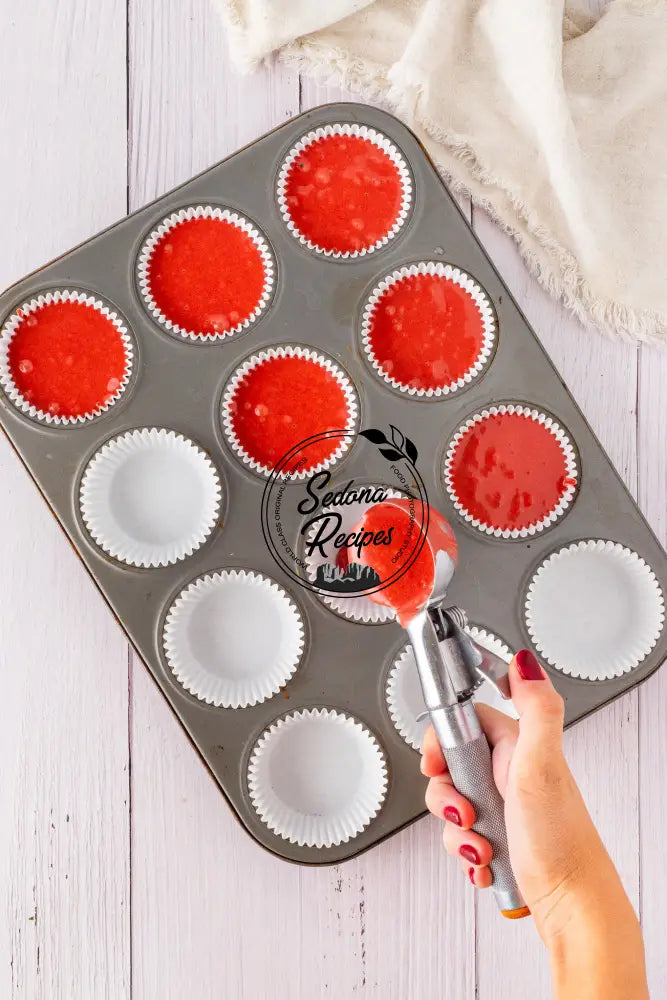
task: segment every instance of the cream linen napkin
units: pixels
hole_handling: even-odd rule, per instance
[[[335,79],[361,95],[395,110],[416,132],[455,187],[466,190],[515,238],[528,265],[551,294],[560,298],[582,319],[621,339],[667,345],[667,0],[612,0],[596,22],[587,12],[591,0],[327,0],[217,0],[227,19],[232,54],[240,68],[251,69],[272,52],[301,71]]]

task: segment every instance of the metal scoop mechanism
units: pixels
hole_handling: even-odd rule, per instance
[[[428,603],[405,625],[412,646],[428,713],[443,752],[454,785],[473,805],[476,815],[474,829],[491,842],[493,857],[490,867],[494,877],[493,890],[503,915],[513,920],[529,914],[513,873],[509,856],[504,816],[504,804],[494,780],[490,747],[480,724],[472,699],[473,694],[484,681],[489,682],[503,699],[510,699],[508,666],[501,658],[477,644],[465,630],[467,619],[465,613],[457,607],[442,608],[442,604],[454,574],[456,560],[446,553],[437,549],[427,533],[435,566],[434,583]]]
[[[427,623],[416,624],[420,615],[408,627],[424,693],[429,692],[427,703],[429,711],[444,707],[451,707],[468,701],[483,682],[489,683],[503,700],[511,699],[507,665],[502,658],[478,644],[466,631],[467,617],[463,610],[454,606],[444,609],[438,606],[427,608],[426,613],[437,638],[437,648],[433,646],[431,630]]]
[[[406,626],[414,653],[426,704],[442,746],[456,746],[459,727],[465,727],[465,719],[468,714],[459,708],[470,701],[475,690],[485,681],[489,682],[503,699],[511,699],[507,665],[500,657],[477,644],[466,631],[467,617],[464,611],[456,606],[443,609],[442,605],[455,571],[455,562],[442,551],[434,551],[428,533],[425,541],[431,546],[434,563],[434,583],[427,604]],[[444,713],[437,726],[433,713]]]
[[[507,666],[501,659],[475,643],[465,630],[465,613],[456,607],[442,608],[443,602],[457,566],[458,548],[452,527],[439,512],[431,509],[419,535],[420,545],[397,583],[391,582],[378,592],[370,592],[371,598],[394,609],[398,621],[407,631],[413,650],[427,709],[455,787],[471,802],[476,814],[475,829],[491,843],[493,855],[490,867],[493,875],[493,889],[504,916],[517,918],[528,914],[511,867],[504,818],[504,805],[493,778],[491,750],[476,713],[471,696],[485,679],[505,698],[511,697]],[[409,537],[414,528],[414,514],[407,499],[391,498],[370,508],[363,517],[359,527],[387,529],[387,536],[402,520],[403,526],[395,535]],[[362,563],[375,566],[381,578],[389,579],[397,557],[390,552],[369,550],[362,551]]]

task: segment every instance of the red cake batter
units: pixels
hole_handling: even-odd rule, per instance
[[[10,342],[8,354],[10,372],[17,389],[27,401],[43,412],[66,418],[90,415],[110,401],[117,392],[125,375],[127,360],[126,348],[120,333],[111,320],[103,315],[94,307],[81,302],[61,301],[46,304],[34,311],[25,313]]]
[[[281,356],[270,358],[253,368],[244,378],[236,390],[231,405],[233,428],[247,454],[261,465],[272,468],[293,448],[308,437],[347,427],[350,414],[348,400],[339,382],[331,372],[316,362],[299,356]],[[335,436],[304,447],[295,455],[294,462],[305,461],[297,467],[291,464],[286,468],[304,472],[310,471],[332,456],[341,444],[341,437]]]
[[[403,199],[403,186],[398,169],[388,154],[370,141],[361,137],[335,134],[318,139],[306,147],[293,162],[287,175],[285,195],[290,217],[302,235],[320,249],[335,252],[357,252],[373,246],[390,232],[398,217]]]
[[[369,342],[375,359],[385,374],[405,387],[421,390],[442,389],[455,383],[468,372],[477,359],[484,344],[484,328],[481,311],[470,293],[450,279],[440,275],[418,274],[405,277],[389,287],[375,305],[369,329]]]
[[[503,530],[523,529],[535,524],[550,514],[573,481],[569,479],[565,455],[558,441],[546,427],[534,420],[516,413],[506,413],[489,416],[470,427],[459,441],[454,452],[451,470],[454,492],[468,513],[486,525]]]
[[[171,228],[157,243],[151,254],[148,270],[150,290],[157,306],[164,315],[183,330],[212,337],[224,335],[252,315],[259,304],[265,285],[265,268],[259,248],[249,235],[236,225],[224,219],[203,217],[184,221]]]
[[[408,500],[393,499],[374,506],[367,511],[357,527],[361,530],[376,533],[383,531],[387,534],[391,528],[392,545],[369,545],[362,548],[361,563],[375,569],[383,582],[398,573],[397,579],[384,588],[369,595],[374,602],[394,610],[400,624],[404,627],[425,607],[432,594],[435,578],[435,559],[440,551],[456,565],[457,559],[457,544],[449,523],[436,511],[431,509],[426,540],[414,561],[410,563],[422,534],[421,520],[423,513],[420,505],[416,504],[411,513]]]

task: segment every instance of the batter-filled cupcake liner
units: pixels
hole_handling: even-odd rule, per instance
[[[378,604],[367,596],[351,596],[345,597],[320,593],[318,595],[326,606],[344,619],[370,624],[381,624],[395,619],[395,613],[391,608]],[[338,512],[342,518],[338,533],[349,534],[373,503],[358,501],[343,507],[320,508],[319,514],[324,515],[331,511]],[[316,581],[318,568],[332,561],[315,549],[311,554],[305,553],[304,558],[308,579],[312,582]],[[384,487],[385,498],[396,498],[404,495],[399,491]],[[312,526],[305,542],[311,541],[315,535],[316,527]],[[356,489],[375,488],[376,484],[359,484]],[[349,549],[348,561],[355,561],[355,549]],[[327,556],[335,554],[331,551]]]
[[[364,307],[361,326],[361,339],[363,348],[375,372],[392,388],[416,397],[435,398],[451,394],[464,387],[478,377],[491,361],[497,337],[497,324],[494,311],[486,292],[470,275],[456,267],[439,262],[429,261],[401,267],[382,279],[372,291]],[[385,296],[399,284],[421,276],[425,276],[443,279],[460,289],[469,296],[479,316],[479,344],[473,358],[467,362],[455,377],[447,377],[444,373],[439,380],[433,375],[438,384],[426,388],[415,383],[419,381],[416,377],[407,382],[392,375],[387,363],[378,359],[373,343],[373,326]],[[421,331],[414,329],[414,362],[418,363]]]
[[[273,255],[266,239],[250,221],[233,211],[209,205],[195,205],[175,211],[163,220],[146,238],[140,250],[137,262],[137,283],[145,306],[152,317],[164,330],[185,341],[209,343],[228,339],[253,325],[265,311],[271,300],[275,283],[275,264]],[[252,305],[246,306],[246,315],[240,315],[238,309],[229,309],[213,321],[210,329],[194,328],[191,323],[181,322],[167,314],[157,300],[157,293],[151,281],[151,264],[156,250],[167,236],[183,224],[200,219],[209,219],[229,224],[245,235],[256,250],[258,262],[262,269],[263,275],[262,287],[258,292]]]
[[[357,427],[359,412],[357,392],[347,374],[331,359],[316,351],[296,345],[283,345],[258,352],[239,366],[229,381],[223,393],[221,411],[223,429],[230,447],[243,464],[257,474],[269,476],[289,451],[312,436],[340,430],[343,436],[337,444],[334,439],[303,445],[304,463],[302,468],[294,468],[288,462],[278,475],[294,480],[301,480],[336,464],[349,449],[351,444],[351,435]],[[249,375],[265,364],[284,358],[300,359],[319,367],[334,378],[340,389],[340,399],[336,402],[345,407],[344,423],[329,423],[317,408],[312,408],[312,416],[316,422],[309,426],[306,433],[300,432],[296,438],[292,432],[288,430],[284,443],[276,454],[276,464],[270,464],[261,456],[251,454],[244,444],[235,425],[235,416],[238,411],[237,398]],[[319,447],[332,449],[331,453],[309,466],[306,458],[308,451]],[[266,407],[261,404],[255,408],[255,413],[260,421],[270,415]],[[282,415],[282,419],[288,420],[288,416]],[[295,461],[300,457],[297,451]]]
[[[486,534],[505,539],[513,539],[530,537],[553,525],[565,515],[574,501],[580,477],[577,457],[569,435],[554,418],[534,408],[520,404],[501,404],[481,411],[470,417],[455,433],[448,446],[445,458],[443,474],[446,491],[458,514],[471,526]],[[491,522],[488,516],[475,516],[464,500],[459,497],[455,481],[456,473],[454,467],[459,446],[466,440],[471,430],[495,417],[519,417],[544,429],[558,446],[558,462],[563,468],[547,513],[535,518],[531,523],[512,528]],[[518,503],[535,488],[533,482],[519,483],[514,475],[508,478]],[[533,457],[542,458],[534,446],[528,453]],[[502,467],[502,458],[494,460],[494,467]],[[491,503],[500,503],[502,497],[491,497]]]
[[[287,228],[302,245],[319,254],[336,259],[354,259],[371,253],[383,247],[396,237],[408,218],[412,203],[412,180],[406,161],[394,143],[381,133],[365,125],[346,123],[337,123],[319,127],[303,136],[292,148],[285,158],[278,175],[276,194],[279,210]],[[395,170],[401,193],[399,203],[392,219],[388,219],[381,234],[356,248],[325,247],[309,236],[308,232],[302,232],[295,220],[291,209],[289,188],[291,173],[302,160],[302,154],[313,144],[336,137],[352,137],[356,140],[364,140],[383,152]],[[363,219],[352,218],[350,222],[353,228],[363,232]],[[368,177],[364,181],[367,190]]]
[[[573,677],[596,681],[603,681],[618,677],[638,667],[655,646],[664,627],[665,610],[662,589],[652,569],[637,553],[616,542],[600,539],[588,539],[570,544],[552,553],[538,566],[528,586],[525,599],[525,622],[533,644],[544,661],[560,671]]]
[[[94,542],[108,555],[122,563],[137,567],[149,568],[173,564],[191,555],[205,542],[218,522],[221,504],[221,482],[218,472],[206,453],[189,439],[166,428],[140,428],[123,433],[106,442],[91,458],[80,481],[79,502],[82,519]]]
[[[312,708],[298,711],[279,718],[263,733],[251,752],[247,775],[250,800],[259,817],[272,832],[293,844],[310,847],[327,848],[346,843],[361,833],[377,815],[385,799],[387,787],[387,768],[384,754],[377,740],[363,724],[349,715],[325,708]]]
[[[125,322],[108,304],[93,295],[74,289],[55,289],[39,295],[23,303],[9,315],[0,332],[0,386],[6,396],[17,409],[30,418],[54,427],[69,426],[84,423],[101,415],[110,409],[124,393],[132,375],[135,354],[133,342]],[[53,396],[61,396],[46,407],[34,403],[18,383],[21,375],[28,376],[35,371],[35,357],[14,359],[12,355],[17,342],[17,335],[26,328],[36,331],[39,326],[39,314],[46,315],[54,310],[68,309],[68,304],[74,307],[81,306],[91,310],[109,324],[104,335],[123,360],[115,359],[110,369],[102,375],[99,354],[91,358],[95,378],[102,377],[103,383],[93,394],[96,398],[84,405],[81,413],[63,413],[62,386],[53,385]],[[81,347],[88,342],[85,338],[79,345],[71,345],[72,353],[58,361],[54,382],[60,382],[65,371],[78,369],[82,359]],[[26,353],[30,354],[36,348],[26,347]],[[79,373],[76,381],[80,384],[82,379]]]
[[[396,729],[405,742],[415,750],[420,751],[425,733],[430,723],[411,644],[406,644],[398,655],[389,671],[385,689],[385,698],[388,712]],[[496,654],[509,663],[512,657],[510,649],[499,637],[477,625],[469,625],[465,630],[479,645]],[[473,701],[490,705],[512,717],[518,717],[511,701],[502,699],[491,685],[485,682],[475,691]]]
[[[163,633],[163,644],[166,660],[174,676],[187,691],[204,702],[219,707],[237,709],[255,705],[275,695],[290,679],[298,667],[304,647],[304,630],[301,613],[283,588],[267,577],[253,571],[226,569],[197,578],[183,590],[172,604],[166,616]]]

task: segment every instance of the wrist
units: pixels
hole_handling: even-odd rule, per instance
[[[593,878],[592,873],[583,874],[555,904],[544,924],[542,936],[548,950],[557,1000],[596,1000],[603,995],[606,1000],[626,999],[641,1000],[648,998],[642,937],[639,921],[613,867],[609,862],[610,873],[598,870]]]

